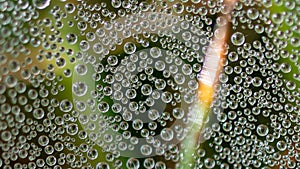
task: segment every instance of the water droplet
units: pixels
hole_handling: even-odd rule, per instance
[[[170,103],[172,101],[173,97],[171,93],[167,91],[165,92],[163,92],[161,96],[162,101],[165,103]]]
[[[154,47],[150,49],[150,54],[153,58],[157,58],[161,56],[161,49],[158,48],[158,47]]]
[[[33,114],[34,118],[38,119],[38,120],[43,118],[45,113],[44,114],[44,110],[40,108],[36,109],[33,111]]]
[[[243,33],[239,32],[235,32],[231,37],[231,41],[234,45],[238,46],[242,46],[240,45],[244,44],[245,40],[245,37]]]
[[[20,70],[20,65],[18,61],[16,60],[10,60],[8,64],[8,66],[11,72],[16,72]]]
[[[173,9],[175,13],[180,14],[184,11],[184,5],[181,3],[177,3],[173,5]]]
[[[140,150],[143,155],[148,156],[152,153],[152,147],[146,144],[145,144],[141,146],[141,150]]]
[[[291,72],[291,65],[287,63],[282,63],[280,66],[281,70],[283,73],[287,73]]]
[[[75,6],[73,3],[66,3],[68,4],[64,4],[66,5],[64,6],[67,13],[73,13],[74,12],[76,7]]]
[[[129,54],[133,54],[136,50],[136,45],[135,44],[131,42],[127,42],[127,44],[126,42],[123,48],[125,53],[131,55]]]
[[[96,165],[96,169],[110,169],[110,167],[107,163],[103,162],[101,162]]]
[[[152,91],[152,89],[151,85],[147,84],[144,84],[141,88],[141,93],[146,96],[151,95]]]
[[[111,3],[114,8],[118,8],[121,7],[122,3],[122,1],[120,0],[112,0]]]
[[[261,124],[257,126],[257,131],[258,135],[263,137],[267,135],[269,131],[268,127],[266,125],[262,124]]]
[[[77,134],[78,130],[78,128],[77,124],[71,123],[73,124],[69,124],[67,128],[67,133],[71,135],[73,135]]]
[[[153,121],[158,119],[160,116],[160,112],[159,114],[158,110],[154,109],[150,109],[152,110],[149,110],[148,115],[149,119],[153,120]]]
[[[48,7],[50,5],[51,1],[52,0],[33,0],[33,4],[34,4],[36,8],[40,9],[44,9]]]
[[[208,168],[214,168],[215,166],[215,160],[211,158],[206,158],[204,161],[205,166]]]
[[[49,138],[47,136],[43,135],[41,135],[38,139],[38,143],[42,146],[47,146],[49,143]]]
[[[166,169],[166,164],[164,163],[165,162],[160,161],[156,162],[155,167],[155,169]]]
[[[87,152],[87,157],[92,160],[94,160],[98,158],[98,151],[96,149],[92,149]]]
[[[172,113],[175,118],[178,119],[182,119],[184,116],[184,110],[180,108],[176,108],[174,109],[173,109]]]
[[[62,100],[60,104],[60,110],[64,112],[70,112],[73,107],[72,101],[71,103],[69,100],[65,99],[66,100]]]
[[[259,15],[259,11],[258,10],[254,8],[251,8],[247,10],[247,15],[250,19],[255,20],[257,19]]]
[[[67,42],[71,44],[72,45],[76,43],[78,38],[76,37],[78,36],[72,33],[68,34],[67,33],[66,38]]]
[[[278,141],[276,145],[279,151],[285,151],[287,147],[287,145],[285,141],[279,140],[281,141]]]
[[[147,158],[145,159],[143,164],[145,168],[153,168],[155,164],[155,160],[152,158]]]
[[[11,88],[16,86],[16,85],[18,81],[16,77],[12,75],[8,75],[7,77],[6,75],[5,81],[6,85]]]
[[[262,83],[262,81],[260,77],[254,77],[252,80],[252,82],[253,86],[258,87],[260,87]]]
[[[136,169],[140,168],[140,163],[138,159],[134,158],[129,158],[131,159],[128,159],[126,163],[126,167],[129,169]]]
[[[86,84],[82,82],[77,82],[73,83],[72,87],[72,91],[75,95],[81,97],[79,96],[84,96],[86,93],[88,88]]]
[[[170,128],[165,128],[161,131],[160,135],[163,140],[167,141],[171,141],[173,139],[174,135],[174,133],[172,129]]]
[[[132,124],[132,127],[136,130],[141,130],[143,126],[143,121],[139,119],[135,119]]]
[[[7,141],[11,140],[12,135],[11,132],[7,131],[3,131],[1,134],[1,138],[2,140],[7,142]]]
[[[57,66],[60,67],[64,67],[66,64],[66,62],[64,58],[57,58],[56,61]]]

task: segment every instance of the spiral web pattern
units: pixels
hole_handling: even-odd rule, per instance
[[[299,125],[300,100],[299,89],[300,71],[299,60],[300,34],[299,18],[300,0],[202,0],[160,1],[114,0],[110,1],[74,0],[29,0],[0,0],[0,168],[128,168],[153,168],[157,169],[178,168],[299,168],[300,164]]]

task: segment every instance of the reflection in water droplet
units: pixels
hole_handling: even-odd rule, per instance
[[[133,54],[136,50],[136,45],[135,44],[131,42],[127,42],[124,46],[124,52],[127,54]]]
[[[75,82],[74,84],[73,82],[72,89],[73,93],[78,96],[84,96],[86,93],[88,88],[86,84],[82,82]]]
[[[52,0],[33,0],[33,4],[34,4],[36,8],[40,9],[44,9],[48,7],[50,5],[51,1]]]
[[[71,33],[66,35],[67,42],[71,44],[75,44],[77,41],[77,36],[75,34]]]
[[[77,134],[78,130],[78,128],[77,124],[72,124],[68,125],[67,129],[67,133],[71,135],[73,135]]]
[[[91,160],[95,160],[98,156],[98,151],[94,149],[92,149],[87,152],[87,157]]]
[[[269,129],[266,125],[262,124],[261,124],[257,126],[257,132],[259,136],[266,136],[268,134],[269,130]]]
[[[143,155],[147,156],[151,154],[152,152],[152,147],[148,145],[142,145],[141,148],[141,150],[140,150]]]
[[[239,32],[235,32],[231,37],[231,41],[234,45],[238,46],[242,46],[240,45],[244,44],[245,40],[245,37],[243,33]]]
[[[167,141],[171,141],[173,138],[174,137],[174,133],[172,129],[169,128],[165,128],[161,131],[160,135],[163,140]]]
[[[110,167],[107,163],[103,162],[100,163],[99,162],[96,166],[96,169],[110,169]]]
[[[68,112],[71,111],[71,110],[73,107],[72,101],[71,103],[70,101],[66,99],[62,101],[61,100],[60,106],[60,110],[64,112]]]
[[[126,167],[129,169],[136,169],[140,168],[140,163],[138,159],[134,158],[129,158],[131,159],[128,159],[126,163]]]

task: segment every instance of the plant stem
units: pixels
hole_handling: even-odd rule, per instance
[[[225,53],[225,45],[227,41],[230,23],[229,20],[231,11],[223,17],[226,18],[226,24],[220,26],[215,29],[215,33],[217,32],[218,36],[215,35],[212,42],[207,51],[203,68],[200,74],[198,93],[198,100],[194,104],[190,113],[193,117],[190,119],[193,123],[189,127],[189,132],[182,144],[181,151],[183,155],[183,158],[180,164],[179,168],[185,169],[192,167],[194,162],[193,157],[196,152],[196,149],[199,145],[199,136],[205,120],[209,114],[210,110],[211,103],[213,100],[215,89],[220,73],[223,68],[223,62],[226,58]],[[234,5],[237,0],[227,0],[223,3],[232,11]]]

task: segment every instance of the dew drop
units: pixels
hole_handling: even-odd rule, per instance
[[[269,131],[269,129],[266,125],[262,124],[261,124],[257,126],[257,130],[256,130],[258,134],[258,135],[263,137],[267,135]]]
[[[253,86],[258,87],[260,87],[262,83],[262,81],[260,77],[254,77],[252,80],[252,82]]]
[[[258,18],[259,14],[259,11],[258,10],[254,8],[251,8],[247,10],[247,15],[250,19],[254,20]]]
[[[172,113],[175,118],[178,119],[182,119],[184,116],[184,110],[180,108],[176,108],[174,109],[173,109]]]
[[[145,168],[153,168],[155,164],[155,162],[153,158],[147,158],[145,159],[143,164]]]
[[[73,105],[69,100],[65,99],[66,100],[62,100],[60,103],[60,107],[59,105],[61,111],[66,112],[70,112],[73,107]]]
[[[47,146],[49,142],[49,138],[47,136],[43,135],[41,135],[38,139],[38,143],[42,146]]]
[[[73,124],[69,124],[67,128],[67,133],[71,135],[73,135],[77,134],[78,130],[78,128],[77,124],[71,123]]]
[[[205,166],[208,168],[214,168],[215,166],[215,160],[211,158],[206,158],[204,161]]]
[[[92,149],[87,152],[87,156],[90,160],[94,160],[97,159],[98,155],[98,151],[96,149]]]
[[[128,159],[126,163],[126,167],[129,169],[136,169],[140,168],[140,163],[138,159],[134,158],[129,158],[131,159]]]
[[[45,113],[44,114],[44,110],[40,108],[36,109],[33,111],[33,114],[34,118],[38,119],[38,120],[43,118]]]
[[[242,46],[240,45],[244,44],[245,40],[245,37],[243,33],[239,32],[235,32],[231,37],[231,41],[234,45],[238,46]]]
[[[7,131],[3,131],[1,134],[1,139],[4,141],[9,141],[10,140],[12,136],[11,132]]]
[[[161,51],[158,47],[154,47],[150,49],[150,54],[153,58],[157,58],[161,56]]]
[[[184,10],[184,5],[181,3],[177,3],[173,5],[173,9],[175,13],[181,14]]]
[[[40,9],[44,9],[48,7],[50,5],[51,1],[52,0],[33,0],[33,4],[34,4],[36,8]]]
[[[152,153],[152,147],[146,144],[141,146],[141,150],[140,150],[143,155],[148,156]]]
[[[77,41],[77,36],[75,34],[71,33],[69,34],[67,34],[66,37],[67,42],[72,45],[76,43]]]
[[[127,44],[126,42],[123,48],[125,53],[131,55],[129,54],[133,54],[136,50],[136,45],[135,44],[131,42],[127,42]]]
[[[174,135],[174,133],[172,129],[170,128],[165,128],[161,131],[160,135],[163,140],[167,141],[171,141],[173,139]]]
[[[155,169],[166,169],[166,164],[164,162],[160,161],[158,161],[155,165]]]
[[[290,64],[286,63],[282,63],[280,66],[281,70],[283,73],[287,73],[291,72],[291,68],[292,69]]]
[[[160,116],[160,112],[159,114],[158,110],[154,109],[150,109],[152,110],[149,110],[148,115],[149,119],[153,120],[153,121],[158,119]]]
[[[67,13],[73,13],[75,10],[75,5],[72,3],[66,3],[68,4],[64,4],[66,5],[64,6]]]
[[[75,82],[74,84],[73,82],[72,88],[72,92],[77,96],[84,96],[86,93],[88,88],[86,84],[82,82]]]
[[[101,162],[96,165],[96,169],[110,169],[110,167],[107,163],[103,162]]]

